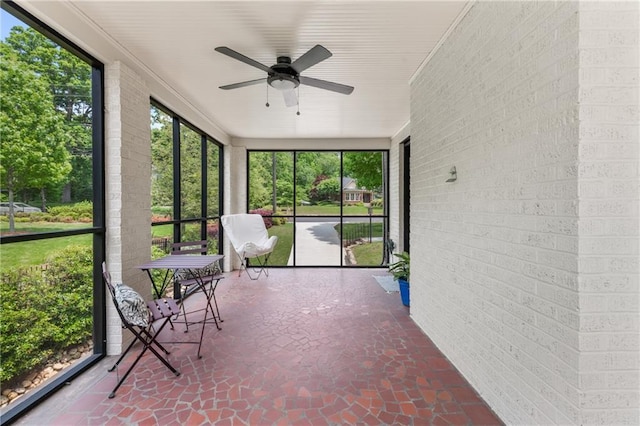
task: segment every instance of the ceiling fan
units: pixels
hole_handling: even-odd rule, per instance
[[[267,82],[272,87],[282,92],[287,106],[294,106],[298,104],[297,96],[294,90],[301,84],[335,92],[347,95],[353,92],[354,87],[328,81],[303,76],[299,74],[307,69],[332,56],[330,51],[320,45],[316,45],[293,62],[289,56],[277,56],[277,63],[269,67],[225,46],[215,48],[216,51],[242,62],[255,67],[267,73],[268,77],[221,86],[220,89],[229,90]]]

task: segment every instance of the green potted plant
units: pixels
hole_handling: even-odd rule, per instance
[[[403,305],[408,306],[410,305],[409,285],[410,273],[410,256],[408,252],[394,253],[397,261],[389,265],[389,271],[399,283],[400,293]]]

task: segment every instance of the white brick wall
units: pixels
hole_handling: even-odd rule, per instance
[[[638,223],[639,193],[638,171],[640,150],[638,129],[639,47],[639,3],[583,3],[579,12],[580,82],[579,100],[580,140],[578,176],[580,230],[579,249],[580,329],[580,404],[583,423],[618,423],[639,424],[640,352],[638,279],[639,227]]]
[[[151,286],[146,274],[135,267],[150,260],[151,232],[151,155],[149,115],[150,95],[143,80],[134,72],[124,64],[118,62],[105,66],[105,81],[106,185],[106,214],[107,230],[106,234],[107,264],[115,282],[124,282],[137,290],[146,298],[151,298]],[[107,302],[107,355],[118,354],[132,336],[122,336],[121,322],[112,304]]]
[[[412,317],[455,364],[507,424],[638,423],[638,181],[638,3],[528,2],[490,2],[478,1],[411,83],[411,165]],[[450,167],[456,165],[458,181],[445,184]]]

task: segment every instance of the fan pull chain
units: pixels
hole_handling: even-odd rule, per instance
[[[297,92],[297,111],[296,115],[299,116],[300,116],[300,100],[299,87],[298,85]]]
[[[266,97],[267,101],[266,103],[266,107],[270,107],[269,100],[268,101],[269,95],[269,88],[268,90],[269,85],[267,82],[266,87]]]

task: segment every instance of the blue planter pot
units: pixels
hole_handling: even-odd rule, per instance
[[[400,279],[397,281],[399,282],[399,286],[401,298],[402,302],[404,306],[410,306],[410,287],[409,282],[405,281],[407,280]]]

